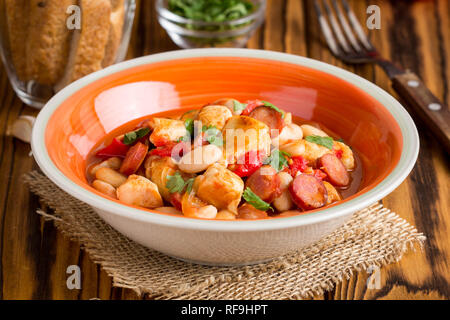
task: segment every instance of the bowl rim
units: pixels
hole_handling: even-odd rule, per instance
[[[414,167],[419,151],[419,136],[415,125],[410,115],[398,101],[380,87],[357,75],[335,66],[309,58],[283,53],[264,50],[226,48],[208,48],[171,51],[137,58],[117,64],[91,74],[74,82],[55,95],[44,107],[40,112],[33,127],[31,144],[33,155],[38,165],[50,180],[67,193],[99,210],[125,218],[145,223],[150,223],[173,228],[210,231],[234,232],[274,230],[291,228],[318,223],[342,217],[363,209],[375,203],[396,189],[406,178]],[[77,91],[95,81],[106,76],[128,69],[148,64],[202,57],[240,57],[271,60],[275,62],[280,61],[307,67],[333,75],[361,89],[382,104],[395,120],[400,128],[403,138],[403,146],[400,159],[396,166],[388,176],[372,189],[351,200],[332,207],[301,215],[276,219],[245,221],[229,221],[183,218],[145,211],[122,204],[118,204],[94,193],[80,186],[65,176],[55,165],[48,154],[45,143],[45,133],[48,122],[56,109],[68,98]]]

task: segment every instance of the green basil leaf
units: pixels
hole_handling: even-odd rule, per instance
[[[282,171],[284,168],[288,166],[288,161],[285,156],[291,157],[290,156],[289,154],[284,152],[277,149],[276,149],[272,151],[271,156],[266,159],[263,163],[266,165],[270,165],[278,172]]]
[[[190,135],[193,136],[194,132],[194,119],[186,119],[184,122],[186,128]]]
[[[177,172],[172,176],[169,175],[165,178],[167,178],[166,187],[169,191],[171,193],[181,193],[184,189],[186,184],[184,180],[179,172]]]
[[[222,135],[220,130],[219,130],[214,126],[205,126],[204,125],[203,130],[205,134],[205,140],[209,142],[211,144],[221,147],[223,146],[223,140]]]
[[[307,136],[305,139],[306,141],[320,145],[325,147],[331,150],[332,149],[333,149],[334,140],[330,137],[324,137],[318,136],[312,135],[314,136]]]
[[[264,106],[272,109],[282,114],[282,118],[284,119],[285,115],[285,113],[280,109],[271,103],[266,101],[262,101],[263,104],[264,102]]]
[[[191,193],[194,181],[195,181],[195,178],[193,178],[189,179],[186,183],[186,191],[189,195]]]
[[[247,108],[247,104],[240,103],[239,101],[235,100],[233,102],[234,106],[234,110],[235,112],[239,112],[245,110]]]
[[[150,129],[148,128],[142,128],[135,131],[129,132],[124,135],[123,143],[127,145],[130,145],[134,143],[138,140],[142,138],[147,135],[150,131]]]
[[[262,211],[266,211],[270,209],[270,210],[274,211],[270,204],[264,201],[258,196],[249,188],[247,187],[244,192],[243,195],[244,200],[255,208]]]

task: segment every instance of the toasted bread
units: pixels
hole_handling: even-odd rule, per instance
[[[108,40],[105,51],[105,56],[101,66],[105,67],[111,65],[116,62],[117,54],[121,41],[123,32],[123,28],[125,15],[125,5],[124,0],[111,0],[111,4],[113,9],[110,19],[110,27]]]
[[[24,81],[29,80],[29,74],[27,70],[26,51],[26,42],[28,30],[29,18],[29,0],[6,0],[5,4],[6,8],[7,31],[9,39],[9,44],[12,61],[16,71],[19,80]]]
[[[86,75],[99,70],[102,68],[102,62],[105,56],[105,50],[109,35],[110,26],[111,4],[110,0],[80,0],[79,3],[81,7],[82,15],[81,30],[76,30],[71,43],[71,48],[69,58],[64,75],[60,82],[55,86],[55,90],[60,90],[68,84]]]
[[[30,6],[30,25],[27,46],[27,66],[32,79],[42,84],[54,85],[62,76],[68,59],[69,52],[71,32],[67,27],[66,22],[67,16],[66,11],[68,6],[76,4],[77,0],[29,0]]]

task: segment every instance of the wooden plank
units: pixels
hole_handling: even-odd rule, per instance
[[[383,204],[416,226],[428,236],[425,251],[409,254],[398,263],[381,269],[381,288],[369,290],[366,285],[367,274],[360,273],[336,288],[335,299],[436,299],[449,298],[449,286],[448,265],[444,262],[448,260],[449,244],[448,231],[449,220],[448,209],[448,168],[442,155],[421,123],[417,123],[420,130],[422,146],[418,164],[408,180],[390,195],[383,200]],[[370,1],[380,6],[383,20],[381,31],[373,33],[373,42],[380,50],[383,56],[388,57],[397,61],[419,73],[436,94],[443,94],[442,79],[438,75],[437,66],[434,60],[442,61],[442,58],[437,56],[439,43],[437,39],[438,26],[431,23],[437,21],[432,17],[433,11],[430,2],[419,2],[412,4],[397,2],[392,5],[385,1]],[[385,75],[379,69],[375,71],[375,82],[395,96]],[[357,283],[353,287],[347,283]],[[450,51],[445,51],[447,56]]]

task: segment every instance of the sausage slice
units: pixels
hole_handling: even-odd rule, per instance
[[[281,195],[281,181],[276,171],[273,167],[269,165],[265,165],[260,168],[249,177],[246,182],[245,186],[249,188],[259,197],[264,201],[268,203],[272,202]]]
[[[249,115],[249,117],[251,117],[266,124],[271,130],[277,130],[281,132],[284,122],[283,124],[282,114],[279,112],[273,109],[263,106],[262,107],[258,107],[252,111]]]
[[[292,183],[289,190],[291,194],[292,199],[297,205],[299,207],[304,210],[311,210],[316,209],[322,207],[327,204],[327,190],[322,181],[311,175],[301,174],[296,177]]]
[[[127,175],[131,175],[135,173],[139,168],[145,159],[147,155],[148,151],[148,146],[138,141],[134,146],[129,149],[121,166],[120,171],[123,174]]]
[[[347,186],[350,182],[350,176],[341,160],[337,156],[333,154],[324,154],[318,161],[318,167],[326,173],[328,177],[326,178],[333,186],[343,187]]]

